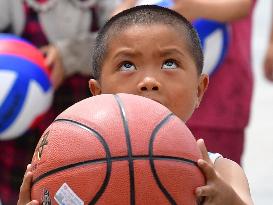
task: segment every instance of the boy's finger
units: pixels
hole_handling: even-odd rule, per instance
[[[199,197],[209,197],[207,196],[211,197],[215,194],[214,191],[210,186],[206,185],[207,186],[198,187],[195,191],[196,196]]]
[[[30,170],[31,168],[31,164],[28,164],[26,170],[24,174],[24,179],[26,175]]]
[[[54,61],[55,57],[55,56],[54,52],[51,52],[51,51],[47,53],[46,60],[46,65],[49,67],[51,67]]]
[[[42,46],[41,50],[45,55],[45,62],[46,66],[49,66],[49,68],[52,64],[55,58],[55,53],[51,47],[47,46],[43,47]]]
[[[40,48],[40,51],[44,54],[46,54],[48,50],[48,46],[44,46]]]
[[[26,204],[27,205],[39,205],[39,202],[36,200],[32,200],[32,201]]]
[[[212,165],[206,161],[202,159],[199,159],[197,162],[197,163],[199,167],[202,171],[205,176],[205,177],[207,181],[212,180],[216,177],[216,173]]]
[[[30,171],[31,169],[31,164],[28,164],[27,166],[26,173]]]
[[[30,196],[31,188],[32,174],[31,172],[27,172],[23,180],[23,182],[20,188],[19,199],[18,204],[25,204],[29,202],[31,197]]]
[[[202,154],[203,159],[208,162],[210,162],[209,155],[208,157],[208,152],[203,139],[198,139],[197,141],[197,145],[200,150]]]

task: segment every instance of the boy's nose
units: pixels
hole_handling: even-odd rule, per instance
[[[161,86],[160,84],[155,78],[151,77],[146,77],[140,82],[139,82],[138,86],[138,90],[141,91],[157,91],[159,90]]]

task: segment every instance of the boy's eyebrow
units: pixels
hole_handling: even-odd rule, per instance
[[[113,57],[114,58],[116,58],[124,56],[129,57],[127,56],[131,57],[141,55],[141,53],[137,51],[133,50],[135,49],[127,48],[121,48],[123,49],[119,49],[115,54]]]
[[[170,55],[176,53],[174,54],[178,54],[182,56],[185,56],[185,53],[181,51],[179,50],[181,49],[173,48],[166,48],[162,49],[162,51],[160,52],[160,56],[163,57],[167,55]]]
[[[140,56],[141,54],[141,52],[135,50],[130,48],[123,48],[118,51],[117,51],[113,57],[113,58],[124,57],[122,56],[131,57]],[[185,53],[181,51],[180,50],[180,49],[173,47],[169,48],[164,48],[159,52],[159,56],[162,57],[175,54],[182,55],[180,56],[185,56]]]

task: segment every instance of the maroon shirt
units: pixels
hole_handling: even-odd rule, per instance
[[[253,79],[251,65],[251,42],[252,20],[252,11],[250,14],[244,19],[230,23],[231,29],[231,43],[227,55],[219,69],[211,76],[208,88],[201,103],[199,108],[194,113],[190,120],[188,121],[188,125],[192,127],[199,127],[223,129],[238,129],[245,128],[248,123],[250,111],[253,86]],[[253,6],[254,8],[255,1],[254,0]]]

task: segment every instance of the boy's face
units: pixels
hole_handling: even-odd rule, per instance
[[[186,38],[182,36],[180,32],[170,26],[158,24],[159,25],[139,25],[131,26],[120,32],[109,40],[108,45],[107,54],[105,57],[101,73],[101,77],[99,81],[92,79],[89,82],[90,89],[93,95],[109,93],[128,93],[143,96],[154,100],[164,105],[184,121],[188,120],[194,110],[199,104],[206,88],[208,84],[208,79],[207,75],[198,75],[196,66],[187,48]]]

